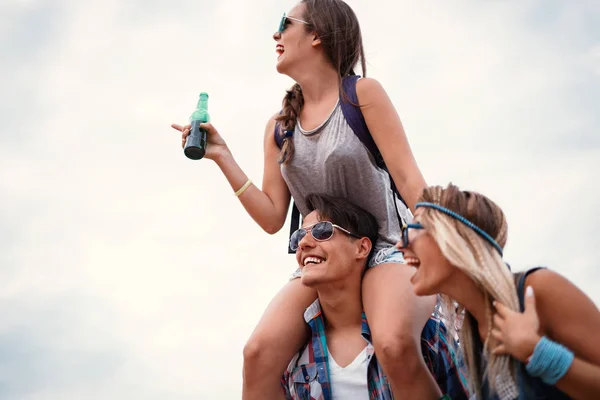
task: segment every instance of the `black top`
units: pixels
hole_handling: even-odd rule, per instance
[[[525,364],[518,362],[517,367],[517,383],[519,390],[519,395],[518,400],[570,400],[571,398],[554,386],[545,384],[540,378],[530,376],[526,370]],[[520,311],[524,312],[524,302],[525,280],[528,275],[545,267],[535,267],[523,273],[514,274],[517,291],[520,307]],[[486,367],[485,360],[481,356],[483,353],[483,345],[478,334],[477,323],[472,318],[473,335],[475,344],[479,350],[476,362],[480,367],[480,371],[484,371]],[[482,400],[499,400],[495,394],[491,396],[487,379],[482,382]],[[478,371],[472,371],[480,375],[482,374]]]

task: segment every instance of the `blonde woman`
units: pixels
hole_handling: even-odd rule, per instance
[[[545,268],[536,268],[520,274],[513,274],[501,255],[507,238],[507,223],[501,208],[484,196],[474,192],[460,191],[456,186],[450,185],[445,189],[439,186],[426,188],[416,207],[414,223],[404,227],[399,247],[404,249],[406,262],[417,269],[411,280],[415,294],[422,296],[441,292],[450,320],[464,311],[464,322],[459,335],[467,363],[472,394],[482,400],[529,399],[600,399],[600,311],[584,293],[562,276]]]

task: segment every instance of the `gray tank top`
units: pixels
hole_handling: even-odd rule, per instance
[[[379,237],[374,247],[378,250],[395,245],[400,238],[400,226],[395,209],[394,195],[390,187],[390,179],[387,172],[377,166],[371,154],[356,135],[345,119],[338,100],[338,103],[328,118],[318,127],[310,131],[303,130],[298,120],[292,139],[294,144],[294,154],[289,163],[281,166],[282,175],[300,212],[304,217],[309,213],[305,198],[312,193],[318,193],[345,198],[374,215],[379,225]],[[403,203],[397,200],[399,214],[406,221],[410,221],[413,217]]]

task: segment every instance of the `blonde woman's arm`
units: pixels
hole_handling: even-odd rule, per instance
[[[554,385],[574,399],[597,399],[600,393],[600,311],[588,296],[565,278],[558,274],[549,270],[540,270],[529,275],[526,280],[525,313],[518,313],[510,310],[500,303],[495,303],[498,313],[494,319],[494,329],[492,333],[501,343],[495,351],[500,354],[508,353],[527,365],[534,350],[543,336],[565,347],[573,353],[574,358],[564,375]]]

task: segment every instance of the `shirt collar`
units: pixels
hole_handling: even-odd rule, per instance
[[[306,322],[306,323],[310,324],[311,321],[318,317],[322,315],[322,312],[319,299],[318,298],[305,310],[304,314],[304,318]]]
[[[320,303],[318,298],[305,310],[304,317],[307,324],[313,328],[313,324],[311,324],[311,321],[320,318],[324,320]],[[370,327],[369,327],[364,310],[362,313],[361,330],[361,334],[368,343],[372,344]]]

